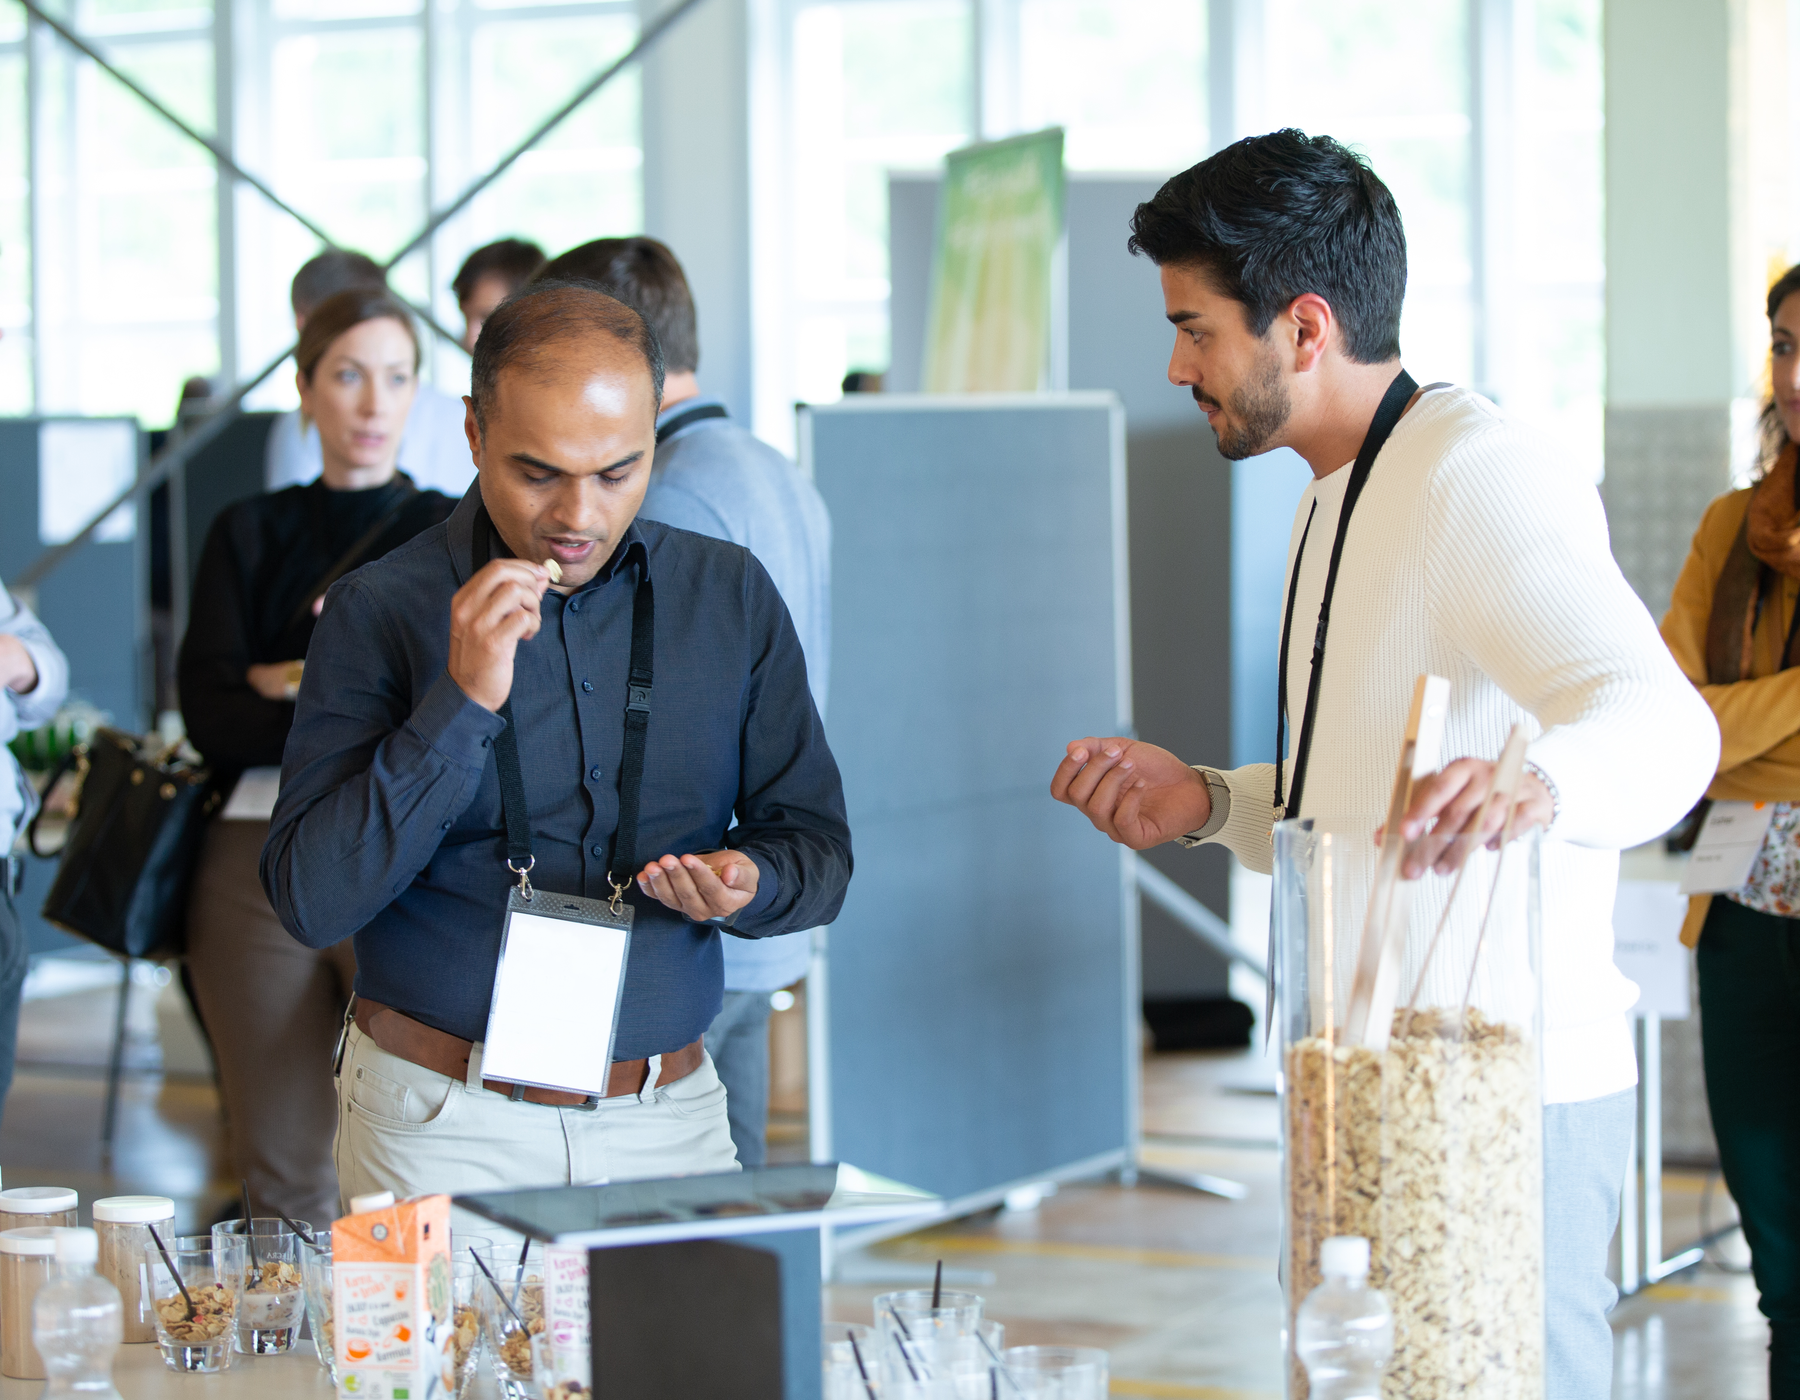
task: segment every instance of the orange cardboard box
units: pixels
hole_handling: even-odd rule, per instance
[[[453,1296],[450,1257],[450,1198],[445,1194],[403,1200],[380,1210],[342,1217],[333,1224],[333,1303],[339,1396],[344,1400],[446,1400],[452,1393]]]

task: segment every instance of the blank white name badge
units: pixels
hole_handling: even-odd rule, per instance
[[[598,1095],[605,1094],[629,951],[633,907],[621,903],[616,914],[607,902],[534,889],[529,896],[516,887],[510,891],[482,1059],[482,1076],[526,1085]]]
[[[1715,801],[1711,806],[1694,846],[1679,891],[1687,895],[1733,891],[1744,888],[1774,816],[1774,803]]]

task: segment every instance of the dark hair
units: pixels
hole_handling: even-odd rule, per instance
[[[334,295],[355,288],[384,290],[386,285],[383,270],[368,256],[359,252],[336,248],[329,248],[305,262],[293,277],[290,293],[292,309],[297,316],[309,317],[318,306]]]
[[[641,356],[651,376],[654,403],[660,408],[664,381],[664,355],[650,322],[638,311],[589,281],[534,281],[501,304],[487,321],[473,353],[470,396],[479,430],[485,433],[485,413],[495,397],[500,372],[507,369],[530,368],[554,358],[550,353],[557,345],[602,335],[628,345]]]
[[[1312,292],[1325,298],[1344,330],[1344,353],[1356,363],[1381,363],[1399,356],[1399,328],[1406,283],[1406,248],[1402,221],[1392,195],[1364,158],[1328,136],[1311,137],[1292,128],[1238,141],[1166,182],[1153,198],[1135,210],[1128,248],[1160,265],[1203,267],[1225,294],[1242,303],[1251,329],[1259,337],[1298,296]]]
[[[488,276],[498,277],[505,283],[508,296],[525,285],[544,264],[546,255],[536,243],[516,238],[506,238],[479,247],[468,255],[452,282],[451,287],[459,305],[467,302],[481,279]]]
[[[314,307],[306,319],[294,356],[299,373],[310,382],[319,363],[332,343],[349,330],[367,321],[384,318],[398,321],[413,343],[415,374],[419,366],[421,353],[417,331],[407,308],[383,289],[355,287],[329,297]]]
[[[699,351],[695,308],[684,272],[671,250],[658,240],[643,236],[597,239],[563,253],[545,265],[538,274],[539,280],[577,280],[595,283],[612,296],[639,310],[654,330],[670,373],[691,373],[698,368]]]
[[[1760,447],[1756,473],[1758,479],[1774,466],[1777,459],[1790,440],[1771,390],[1760,416]],[[1771,328],[1783,302],[1791,295],[1800,291],[1800,264],[1796,264],[1785,271],[1769,288],[1766,303],[1766,309]]]

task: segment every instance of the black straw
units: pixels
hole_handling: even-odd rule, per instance
[[[243,1232],[248,1238],[248,1245],[252,1267],[259,1275],[261,1270],[254,1239],[252,1207],[246,1179],[241,1178],[241,1187],[244,1210]]]
[[[911,1342],[910,1331],[898,1311],[893,1305],[889,1304],[889,1313],[899,1328],[904,1342]],[[900,1348],[902,1356],[913,1381],[917,1383],[920,1378],[906,1348],[903,1344]]]
[[[847,1331],[847,1335],[858,1370],[864,1385],[865,1391],[871,1400],[875,1400],[875,1394],[857,1342],[853,1332]]]
[[[486,1263],[481,1258],[472,1245],[468,1248],[475,1261],[492,1286],[497,1296],[519,1322],[523,1325],[523,1321],[513,1304],[509,1301]]]
[[[937,1261],[931,1302],[931,1307],[934,1312],[939,1309],[941,1301],[943,1274],[943,1262],[941,1258]]]
[[[531,1243],[530,1237],[525,1237],[515,1270],[515,1284],[510,1305],[517,1317],[517,1305],[522,1291],[523,1275]]]
[[[196,1314],[196,1310],[186,1285],[154,1225],[146,1222],[146,1226],[181,1294],[188,1309],[187,1320],[191,1320]]]
[[[292,1232],[317,1254],[324,1254],[324,1249],[316,1241],[313,1235],[299,1223],[278,1210],[277,1214]]]

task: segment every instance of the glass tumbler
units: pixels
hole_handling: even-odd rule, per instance
[[[465,1254],[461,1260],[452,1262],[453,1330],[449,1392],[452,1397],[460,1397],[470,1385],[476,1372],[481,1350],[481,1296],[488,1286],[476,1263]]]
[[[166,1366],[173,1371],[210,1374],[226,1370],[230,1364],[247,1257],[244,1238],[214,1235],[166,1237],[145,1247],[145,1264],[160,1348]]]
[[[1093,1348],[1060,1346],[1026,1346],[1007,1349],[1002,1355],[1011,1392],[1028,1400],[1106,1400],[1109,1386],[1109,1361],[1106,1351]],[[1008,1383],[1003,1380],[998,1389],[1003,1394],[1009,1391]]]
[[[238,1317],[235,1345],[238,1352],[250,1355],[278,1355],[293,1349],[306,1311],[300,1256],[306,1247],[281,1218],[255,1217],[247,1223],[242,1219],[224,1220],[211,1227],[214,1235],[240,1238],[246,1243],[246,1273]],[[297,1222],[312,1234],[310,1223]]]
[[[869,1325],[828,1322],[822,1326],[823,1400],[870,1400],[871,1395],[878,1394],[873,1383],[879,1372],[879,1336]]]
[[[307,1316],[317,1358],[335,1386],[336,1380],[333,1274],[331,1236],[329,1231],[315,1234],[316,1247],[302,1246],[300,1255]]]
[[[533,1240],[522,1255],[520,1243],[495,1244],[482,1254],[493,1280],[483,1276],[478,1294],[487,1342],[504,1400],[537,1400],[532,1387],[531,1337],[545,1330],[544,1257],[542,1244]]]
[[[1384,1400],[1542,1400],[1544,1364],[1539,853],[1535,829],[1495,852],[1475,848],[1456,871],[1404,881],[1373,840],[1381,817],[1291,819],[1276,826],[1273,906],[1283,1098],[1287,1387],[1294,1400],[1309,1395],[1306,1373],[1293,1354],[1294,1311],[1320,1281],[1319,1246],[1332,1235],[1362,1235],[1372,1242],[1370,1284],[1384,1292],[1394,1312],[1396,1348],[1383,1379]]]

